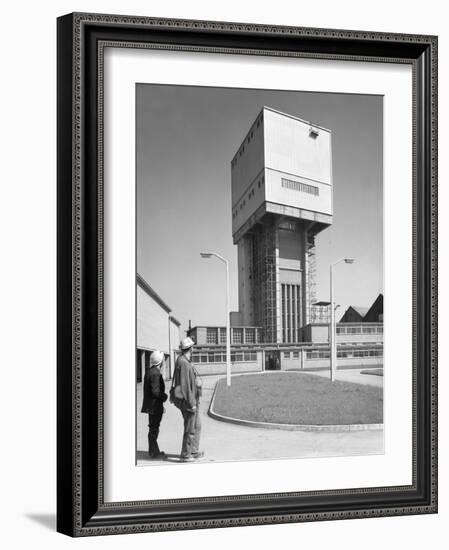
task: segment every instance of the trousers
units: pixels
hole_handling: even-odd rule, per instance
[[[199,404],[194,412],[187,411],[184,407],[181,410],[184,422],[184,430],[182,444],[181,457],[186,459],[199,451],[199,445],[201,430],[201,421],[199,411]]]
[[[159,434],[159,430],[162,417],[162,411],[155,414],[148,414],[149,421],[148,425],[149,429],[148,434],[148,439],[149,457],[154,456],[159,454],[160,450],[158,445],[157,440]]]

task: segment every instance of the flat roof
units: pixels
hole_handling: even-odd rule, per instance
[[[139,286],[151,297],[168,313],[172,311],[171,309],[145,280],[138,272],[136,278],[137,285]]]
[[[180,320],[179,322],[173,315],[170,315],[169,317],[171,321],[174,321],[172,322],[178,326],[178,327],[181,326]]]
[[[332,131],[331,130],[327,128],[317,124],[315,122],[308,120],[303,119],[293,115],[280,111],[270,107],[264,106],[262,110],[267,110],[286,117],[291,118],[298,121],[319,129],[323,130],[330,133]]]
[[[310,342],[284,343],[260,342],[262,343],[240,344],[231,344],[231,352],[240,351],[242,352],[263,350],[270,351],[298,351],[302,349],[316,349],[329,350],[329,344],[326,342]],[[360,350],[374,348],[383,348],[383,342],[343,342],[338,344],[338,350],[346,349]],[[226,348],[226,344],[196,344],[192,351],[195,353],[200,353],[209,351],[218,353],[225,352]]]
[[[343,322],[339,321],[335,323],[344,327],[356,326],[365,327],[366,327],[370,325],[381,326],[383,326],[384,322],[370,322],[361,321]],[[328,327],[330,323],[323,322],[319,322],[321,323],[309,323],[299,328],[303,328],[319,326],[324,326]]]
[[[220,328],[225,329],[226,327],[222,325],[198,325],[193,327],[192,327],[188,330],[194,330],[200,328],[212,328],[216,329]],[[237,328],[246,328],[263,329],[261,328],[263,327],[259,326],[241,325],[239,326],[233,326],[229,327],[232,329]]]
[[[251,124],[248,130],[232,158],[232,162],[236,158],[242,146],[247,139],[252,129],[256,123],[261,114],[265,111],[270,111],[274,113],[285,117],[290,118],[302,123],[321,130],[331,133],[331,130],[313,122],[313,121],[306,120],[291,114],[280,111],[268,106],[264,105],[258,113],[254,120]]]

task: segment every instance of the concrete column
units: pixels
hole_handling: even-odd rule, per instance
[[[293,303],[294,297],[293,299],[294,290],[294,286],[293,284],[289,284],[290,290],[290,304],[289,308],[290,312],[290,325],[289,338],[289,342],[293,342],[294,341],[293,334],[293,314],[294,316],[293,309]]]
[[[309,317],[307,294],[308,282],[308,266],[307,243],[307,231],[304,230],[302,237],[302,258],[301,262],[302,266],[302,277],[301,290],[302,294],[301,298],[302,306],[302,322],[303,326],[310,322]]]
[[[276,317],[275,342],[282,342],[282,333],[281,310],[281,289],[279,269],[279,229],[276,223],[275,228],[275,260],[276,294]]]

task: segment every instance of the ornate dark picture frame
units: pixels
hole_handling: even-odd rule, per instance
[[[294,522],[437,512],[437,37],[431,36],[209,22],[76,13],[58,18],[58,223],[58,463],[57,530],[72,536],[80,536]],[[121,47],[149,47],[181,50],[276,56],[299,56],[312,58],[404,63],[411,64],[413,71],[413,443],[413,483],[409,486],[381,487],[342,490],[152,501],[105,503],[103,496],[103,389],[102,382],[103,248],[102,98],[103,84],[103,51],[105,44]]]

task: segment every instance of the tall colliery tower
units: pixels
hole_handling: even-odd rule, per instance
[[[332,224],[332,171],[331,134],[329,130],[287,114],[263,107],[237,151],[231,163],[232,181],[232,227],[234,243],[238,246],[239,324],[264,328],[264,342],[291,343],[300,341],[300,327],[314,322],[315,282],[315,235]]]

